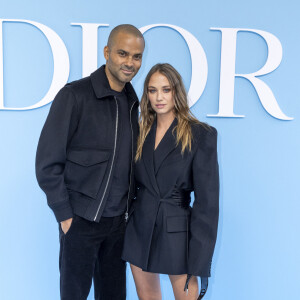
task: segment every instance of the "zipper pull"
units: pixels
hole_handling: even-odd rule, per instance
[[[125,221],[127,224],[128,218],[128,212],[126,212],[125,215]]]

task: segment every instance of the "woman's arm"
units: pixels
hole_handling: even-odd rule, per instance
[[[212,127],[204,132],[200,137],[197,144],[197,149],[193,161],[193,179],[195,199],[191,215],[190,230],[191,235],[189,245],[189,253],[188,262],[189,274],[196,276],[209,277],[211,272],[211,263],[215,245],[217,233],[219,210],[219,176],[217,154],[217,130]]]

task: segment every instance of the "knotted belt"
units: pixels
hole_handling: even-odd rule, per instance
[[[190,205],[191,200],[190,193],[191,192],[187,191],[175,189],[172,193],[171,198],[166,198],[160,199],[160,202],[162,202],[181,207],[185,209],[188,209]],[[203,298],[206,293],[208,285],[208,278],[206,277],[201,277],[201,290],[199,296],[197,300],[199,300]],[[184,291],[188,292],[188,285],[190,280],[193,275],[189,274],[188,273],[186,283],[184,289]],[[189,236],[188,238],[189,230],[189,223],[187,218],[187,254],[188,256],[188,252]]]
[[[168,203],[172,205],[181,207],[185,209],[189,208],[189,206],[191,201],[190,192],[188,191],[174,189],[172,193],[171,198],[166,198],[160,199],[160,202],[163,202]]]

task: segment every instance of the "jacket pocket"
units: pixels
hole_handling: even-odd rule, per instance
[[[173,216],[171,217],[167,217],[167,232],[171,233],[174,232],[186,232],[188,229],[188,218],[185,216]]]
[[[67,155],[67,159],[65,169],[65,182],[68,188],[73,191],[79,192],[88,196],[94,199],[96,198],[100,187],[103,180],[105,176],[108,163],[111,153],[109,150],[78,149],[77,149],[75,150],[70,150]]]

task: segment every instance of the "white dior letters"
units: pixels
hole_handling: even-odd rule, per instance
[[[61,87],[66,84],[68,79],[70,68],[68,52],[64,43],[58,35],[51,29],[43,24],[32,21],[15,19],[0,19],[0,110],[27,110],[41,107],[51,102]],[[280,65],[282,57],[282,47],[280,41],[273,35],[265,31],[252,29],[236,28],[210,28],[214,31],[222,31],[222,37],[220,79],[219,104],[219,112],[216,114],[209,114],[208,117],[245,117],[242,115],[237,115],[233,112],[234,102],[234,93],[235,77],[242,77],[247,79],[255,88],[262,105],[269,114],[278,119],[285,120],[292,120],[293,118],[286,116],[281,110],[269,86],[257,77],[268,74],[276,69]],[[54,66],[53,76],[51,85],[45,96],[35,104],[31,106],[20,108],[9,108],[4,106],[3,91],[3,22],[14,22],[27,23],[32,25],[39,29],[46,37],[50,45],[53,56]],[[192,65],[192,73],[189,91],[189,105],[192,106],[198,101],[202,94],[206,85],[208,70],[206,55],[199,41],[188,31],[178,26],[167,24],[152,24],[139,29],[143,34],[147,31],[159,27],[167,27],[176,30],[185,40],[188,46],[190,52]],[[256,33],[264,39],[268,47],[268,56],[265,65],[259,70],[253,73],[247,74],[235,74],[236,47],[236,38],[239,31]],[[87,76],[97,68],[98,45],[98,40],[97,36],[99,27],[108,27],[110,24],[84,23],[71,23],[71,25],[82,27],[82,77]]]
[[[77,25],[82,27],[82,77],[84,77],[89,76],[92,72],[96,70],[98,66],[97,62],[98,52],[98,28],[101,27],[106,27],[110,26],[107,24],[83,23],[72,23],[70,24],[75,26]]]
[[[64,43],[61,39],[53,30],[46,26],[42,24],[35,22],[27,20],[11,19],[0,19],[0,110],[28,110],[38,108],[43,106],[51,102],[61,87],[66,83],[68,79],[70,66],[68,53]],[[37,103],[31,106],[20,108],[10,108],[4,107],[3,90],[3,38],[2,34],[3,30],[3,22],[16,22],[27,23],[32,25],[36,27],[44,34],[48,41],[50,45],[52,52],[54,65],[53,76],[51,84],[49,89],[45,96]]]
[[[234,93],[235,77],[243,77],[249,80],[254,87],[263,106],[268,113],[274,117],[283,120],[289,120],[294,119],[285,115],[281,110],[269,86],[261,80],[256,77],[267,74],[275,70],[280,65],[282,58],[282,47],[280,41],[273,35],[267,32],[260,30],[236,28],[211,28],[211,30],[218,30],[222,32],[221,64],[220,75],[219,109],[218,115],[207,115],[211,117],[245,117],[242,115],[235,115],[233,111],[234,99]],[[268,47],[268,56],[265,65],[259,70],[253,73],[247,74],[235,74],[236,48],[236,43],[237,33],[240,31],[253,32],[263,37]]]

